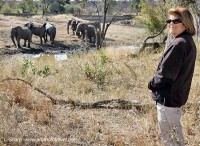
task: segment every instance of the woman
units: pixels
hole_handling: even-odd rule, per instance
[[[195,29],[193,20],[192,16],[190,12],[187,8],[183,7],[179,7],[177,8],[173,8],[168,11],[168,20],[166,21],[170,33],[173,37],[172,41],[168,45],[163,54],[154,76],[149,82],[148,87],[152,92],[152,98],[156,101],[157,105],[158,124],[161,135],[164,145],[169,146],[184,146],[184,137],[182,131],[182,127],[180,122],[181,116],[181,108],[186,102],[188,98],[189,93],[194,70],[196,55],[196,47],[192,37],[195,33]]]

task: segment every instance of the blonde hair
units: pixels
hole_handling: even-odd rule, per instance
[[[191,36],[195,35],[195,28],[193,19],[192,15],[189,10],[185,7],[178,7],[176,8],[171,8],[168,12],[169,15],[176,15],[182,22],[186,28],[186,30]]]

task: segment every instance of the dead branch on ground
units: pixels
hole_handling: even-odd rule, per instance
[[[72,106],[73,108],[78,107],[84,109],[102,108],[106,108],[111,109],[115,108],[122,109],[131,109],[133,106],[137,108],[141,108],[141,102],[137,100],[131,101],[124,99],[114,99],[102,100],[94,102],[88,103],[83,103],[79,101],[68,100],[64,100],[56,99],[50,95],[38,88],[33,86],[32,84],[27,81],[24,80],[19,78],[7,78],[2,80],[1,79],[0,83],[7,81],[20,81],[30,86],[31,87],[35,90],[44,95],[51,100],[53,104],[59,104],[64,105],[68,104]],[[109,106],[104,106],[107,105]],[[115,105],[116,104],[118,105]]]

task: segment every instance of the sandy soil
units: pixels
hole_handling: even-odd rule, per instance
[[[31,45],[32,50],[52,50],[52,51],[56,49],[57,50],[65,50],[79,46],[84,46],[84,43],[79,39],[75,36],[72,35],[72,33],[68,34],[67,33],[67,21],[71,18],[64,18],[64,16],[58,16],[60,17],[48,18],[49,22],[55,25],[57,29],[57,34],[56,38],[55,45],[51,45],[49,41],[47,44],[40,44],[40,40],[39,37],[33,35],[33,40],[32,38],[33,43]],[[45,22],[46,22],[47,17],[42,18],[41,16],[36,16],[29,18],[17,17],[9,16],[5,16],[1,15],[0,18],[0,48],[1,54],[18,53],[19,51],[13,44],[10,38],[10,35],[11,27],[19,26],[23,26],[25,24],[29,22],[32,22],[37,25],[41,25]],[[22,39],[21,44],[23,44],[23,40]],[[25,48],[24,48],[22,49],[27,49]]]

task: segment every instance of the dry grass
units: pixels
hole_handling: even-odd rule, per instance
[[[126,34],[121,34],[108,32],[108,38],[112,38],[116,36],[113,42],[116,42],[116,46],[104,49],[104,53],[107,59],[103,66],[106,71],[104,87],[99,90],[97,82],[87,78],[85,68],[87,63],[92,67],[101,68],[97,65],[102,58],[100,53],[96,51],[91,51],[80,54],[69,55],[69,61],[58,62],[52,57],[45,56],[30,60],[39,70],[45,65],[49,65],[51,74],[46,77],[42,77],[33,73],[31,69],[28,70],[27,74],[23,79],[29,82],[35,87],[39,88],[57,99],[70,100],[84,102],[94,102],[103,99],[109,99],[118,98],[132,100],[139,100],[143,104],[143,108],[134,108],[127,110],[114,108],[110,109],[105,108],[99,109],[85,109],[73,108],[67,105],[53,105],[47,97],[39,93],[25,83],[18,81],[5,81],[0,83],[0,145],[6,144],[9,145],[69,145],[76,146],[80,145],[93,146],[108,146],[112,145],[117,146],[162,146],[158,131],[155,104],[152,100],[147,85],[155,70],[160,58],[161,53],[145,52],[139,55],[134,55],[133,52],[125,47],[119,47],[120,45],[131,45],[133,41],[141,38],[131,33],[137,33],[141,30],[137,30],[127,31],[131,28],[120,26],[114,26],[110,29],[114,31],[123,30],[123,33],[127,32],[133,40],[123,40]],[[198,49],[198,56],[188,104],[183,107],[184,113],[182,119],[183,128],[187,144],[190,146],[196,146],[200,144],[199,138],[200,136],[200,114],[196,104],[200,99],[200,58]],[[15,56],[5,56],[0,62],[0,69],[2,73],[0,76],[0,80],[10,77],[15,78],[22,78],[21,73],[21,68],[24,63],[23,58]],[[68,36],[63,32],[59,32],[58,39],[64,40],[63,36]],[[53,18],[58,20],[66,15]],[[62,28],[64,24],[57,25]]]
[[[148,81],[153,74],[161,54],[146,53],[139,55],[133,55],[128,51],[117,52],[111,48],[104,50],[108,59],[105,68],[107,69],[106,80],[103,90],[98,89],[97,84],[87,79],[83,69],[86,63],[94,64],[100,57],[98,52],[85,53],[77,55],[69,56],[69,61],[57,62],[51,58],[32,60],[33,64],[40,67],[45,64],[49,64],[52,70],[58,70],[57,74],[42,78],[29,72],[25,79],[41,89],[52,95],[56,98],[61,98],[66,100],[71,99],[83,102],[92,102],[100,99],[117,98],[125,98],[129,100],[139,99],[143,104],[149,103],[152,105],[147,109],[142,109],[138,110],[134,109],[128,110],[112,109],[81,109],[72,109],[67,106],[53,106],[47,98],[41,95],[23,83],[17,82],[7,82],[1,83],[1,111],[8,114],[1,115],[2,123],[2,129],[1,134],[5,139],[6,143],[15,144],[8,138],[21,138],[26,135],[24,139],[26,144],[30,144],[27,138],[40,139],[34,143],[44,144],[44,137],[54,137],[57,142],[53,141],[52,139],[48,141],[49,145],[53,145],[57,143],[60,145],[110,145],[123,146],[127,145],[144,146],[150,145],[155,146],[161,146],[160,138],[158,134],[156,111],[146,86]],[[199,98],[199,66],[200,60],[197,60],[194,79],[193,82],[190,97],[188,102],[193,104],[193,106],[184,108],[184,114],[182,119],[187,145],[195,146],[199,144],[199,120],[197,117],[197,108],[195,104]],[[5,75],[15,77],[20,77],[20,67],[23,63],[23,59],[16,62],[15,56],[7,61],[1,61],[1,69],[5,73],[0,75],[1,79],[5,78]],[[12,130],[7,126],[15,127],[16,130]],[[12,109],[13,112],[7,112],[8,109]],[[34,132],[26,133],[30,130]]]

